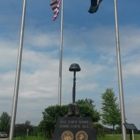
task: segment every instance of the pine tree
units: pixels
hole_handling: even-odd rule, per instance
[[[101,97],[102,99],[102,123],[108,125],[113,126],[113,130],[115,130],[115,126],[118,125],[120,125],[121,121],[121,115],[120,111],[119,106],[116,102],[117,101],[117,97],[115,97],[115,93],[114,93],[112,88],[107,88],[105,92],[106,93],[103,93]]]

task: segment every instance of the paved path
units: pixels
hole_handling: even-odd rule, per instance
[[[0,140],[8,140],[8,138],[0,138]]]

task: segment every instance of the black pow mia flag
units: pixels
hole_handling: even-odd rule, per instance
[[[102,1],[103,0],[91,0],[91,5],[88,12],[92,14],[93,13],[94,13],[98,10],[99,6]]]

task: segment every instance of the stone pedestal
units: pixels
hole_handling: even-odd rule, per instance
[[[95,130],[94,130],[92,121],[90,117],[59,117],[57,121],[54,133],[53,138],[52,140],[97,140],[95,133]]]

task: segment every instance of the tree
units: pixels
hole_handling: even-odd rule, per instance
[[[10,124],[10,117],[7,112],[3,112],[1,116],[0,117],[0,131],[2,131],[9,132]]]
[[[102,123],[108,125],[113,126],[113,130],[114,130],[116,125],[119,125],[121,122],[121,116],[119,106],[116,102],[117,101],[117,97],[115,97],[115,93],[114,93],[112,88],[107,88],[105,92],[106,93],[103,93],[101,97],[102,99],[102,112],[103,110],[102,117]]]
[[[25,120],[25,125],[30,126],[31,123],[28,119],[26,122]]]
[[[82,104],[83,105],[87,104],[92,107],[95,108],[95,105],[93,103],[95,102],[91,99],[86,99],[88,98],[84,99],[81,99],[77,101],[76,100],[76,104],[81,105]]]
[[[19,136],[26,135],[27,134],[27,130],[29,130],[29,134],[32,135],[34,134],[34,128],[35,128],[32,124],[31,126],[31,122],[27,120],[27,121],[24,122],[26,123],[16,124],[15,125],[15,129],[14,127],[15,131],[14,129],[15,135],[15,136]]]
[[[95,105],[93,103],[95,102],[91,99],[86,99],[88,98],[84,99],[83,99],[76,101],[76,104],[78,104],[80,108],[81,117],[82,115],[83,117],[86,116],[91,117],[92,121],[94,122],[98,122],[100,119],[100,113],[95,109]]]
[[[47,108],[42,112],[43,116],[43,119],[40,123],[38,127],[40,133],[42,133],[41,135],[45,136],[49,138],[52,138],[52,135],[54,131],[56,122],[59,116],[62,117],[66,115],[68,111],[68,106],[66,105],[58,106],[60,105],[56,105],[54,106],[50,106]]]

